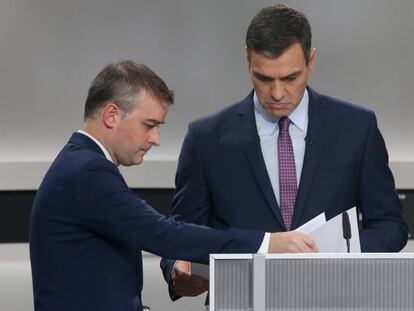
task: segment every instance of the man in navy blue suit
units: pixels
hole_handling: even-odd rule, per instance
[[[262,9],[253,19],[246,34],[246,46],[248,67],[254,90],[243,100],[214,114],[193,122],[190,126],[182,147],[176,175],[176,190],[171,212],[175,219],[221,228],[231,226],[241,228],[280,232],[280,252],[300,251],[282,239],[287,236],[296,228],[323,212],[328,219],[356,206],[362,215],[361,247],[363,252],[397,252],[403,248],[407,240],[407,227],[403,219],[401,205],[396,192],[393,177],[388,165],[388,155],[373,112],[366,108],[338,99],[317,93],[306,84],[314,66],[315,50],[311,45],[311,27],[303,13],[283,5],[276,5]],[[191,275],[190,263],[163,259],[161,263],[172,299],[200,294],[208,288],[207,280]]]
[[[163,80],[146,66],[128,60],[106,66],[97,76],[91,84],[85,106],[83,129],[73,134],[52,164],[37,192],[33,205],[30,227],[30,251],[32,270],[35,311],[141,311],[142,271],[141,250],[168,257],[207,263],[209,253],[232,252],[276,252],[278,245],[277,233],[271,235],[269,242],[263,240],[264,230],[248,230],[228,228],[220,230],[193,224],[187,224],[169,219],[158,213],[129,189],[118,169],[119,165],[129,166],[140,164],[151,147],[160,145],[159,126],[164,122],[169,106],[173,101],[173,95]],[[298,239],[304,239],[308,251],[318,251],[312,240],[303,235],[294,235]]]

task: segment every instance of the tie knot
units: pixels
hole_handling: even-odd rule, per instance
[[[278,123],[279,123],[279,129],[282,131],[288,131],[290,123],[290,119],[288,117],[284,116],[285,117],[281,117]]]

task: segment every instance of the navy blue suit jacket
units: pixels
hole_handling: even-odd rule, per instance
[[[89,137],[75,132],[49,169],[35,197],[32,213],[30,229],[30,249],[35,306],[36,311],[133,311],[141,310],[142,270],[141,250],[164,256],[200,262],[208,262],[208,253],[233,252],[256,252],[264,236],[263,232],[235,229],[217,230],[192,224],[185,224],[168,219],[158,213],[128,188],[117,167],[106,159],[99,147]]]
[[[406,243],[408,235],[407,228],[402,216],[402,208],[395,189],[393,177],[388,166],[388,157],[384,141],[378,129],[374,113],[365,108],[320,94],[309,88],[309,117],[306,149],[293,218],[292,229],[296,228],[323,212],[329,219],[354,206],[361,210],[363,227],[360,236],[362,252],[388,252],[401,250]],[[254,115],[253,92],[243,100],[217,113],[194,122],[190,125],[181,150],[176,177],[176,190],[171,213],[178,219],[199,224],[207,224],[217,228],[232,226],[240,228],[258,229],[273,232],[285,231],[280,210],[269,179],[262,154]],[[166,280],[170,282],[171,261],[163,260],[161,264]]]

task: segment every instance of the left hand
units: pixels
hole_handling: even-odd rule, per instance
[[[175,265],[172,272],[172,278],[173,282],[174,290],[177,295],[182,296],[192,297],[197,296],[204,292],[208,290],[209,285],[209,281],[197,275],[193,275],[191,272],[191,266],[189,262],[183,261],[176,261]]]

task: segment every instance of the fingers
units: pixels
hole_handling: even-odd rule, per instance
[[[302,234],[303,240],[304,242],[310,250],[309,252],[319,252],[319,250],[317,246],[316,245],[315,241],[308,236],[304,234]]]
[[[191,297],[196,296],[208,290],[209,285],[209,281],[205,279],[200,276],[191,274],[191,266],[189,262],[181,261],[177,261],[173,268],[172,279],[173,284],[175,293],[180,296],[187,296]]]
[[[276,253],[284,253],[313,252],[317,252],[319,251],[314,241],[308,236],[302,233],[294,231],[287,232],[272,233],[270,239],[269,248],[269,252]]]
[[[296,250],[296,252],[308,253],[311,252],[317,252],[317,248],[315,243],[311,238],[304,234],[297,232],[297,234],[292,234],[293,238],[292,245],[291,244],[292,249]]]
[[[173,279],[175,275],[175,274],[180,275],[190,275],[191,273],[191,267],[189,262],[185,261],[176,261],[176,262],[173,269]]]

